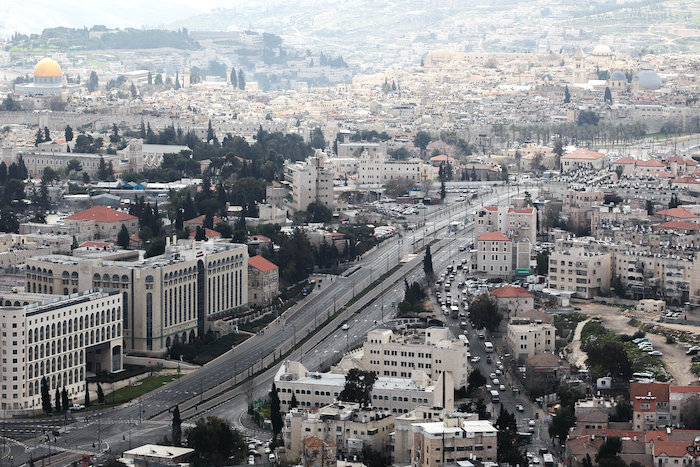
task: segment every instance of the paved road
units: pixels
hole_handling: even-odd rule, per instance
[[[303,304],[290,310],[262,334],[254,336],[204,367],[169,384],[128,405],[105,411],[99,416],[90,417],[70,426],[57,438],[51,438],[51,449],[65,449],[73,451],[73,455],[60,456],[53,464],[62,465],[63,459],[76,458],[76,454],[93,453],[107,449],[117,452],[127,448],[128,437],[137,438],[139,442],[159,440],[167,431],[168,422],[167,411],[177,403],[184,407],[183,417],[204,414],[206,402],[199,407],[200,401],[231,388],[234,383],[248,376],[250,367],[257,371],[266,367],[295,344],[336,309],[345,304],[380,275],[398,263],[402,255],[422,245],[424,236],[431,240],[453,220],[465,220],[468,203],[464,202],[417,219],[426,222],[422,228],[413,230],[410,234],[383,242],[382,246],[366,255],[358,264],[360,268],[348,277],[338,277],[329,283],[323,283],[320,291],[313,294]],[[352,319],[344,344],[341,335],[329,329],[312,339],[302,353],[298,349],[290,358],[299,357],[311,368],[327,360],[330,349],[342,352],[351,339],[359,341],[374,324],[374,319],[381,321],[381,305],[377,303]],[[254,383],[227,395],[228,402],[221,403],[209,412],[224,415],[238,425],[236,421],[251,396],[258,397],[269,390],[273,369],[255,379]],[[27,461],[31,457],[43,456],[48,452],[49,444],[43,439],[27,441],[28,446],[39,445],[28,452],[13,451],[15,463]],[[384,312],[391,301],[399,301],[403,294],[403,284],[399,282],[384,295]],[[496,195],[487,195],[486,203],[496,202]],[[502,200],[508,195],[504,192],[498,195]],[[382,291],[375,289],[374,296]],[[418,269],[415,278],[422,272]],[[329,334],[328,340],[320,343]],[[446,244],[453,240],[442,240]]]

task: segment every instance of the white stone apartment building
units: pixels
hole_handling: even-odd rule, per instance
[[[411,453],[411,467],[434,467],[455,464],[461,461],[466,461],[470,460],[496,462],[497,458],[497,429],[487,420],[465,420],[455,417],[438,422],[417,423],[412,425],[413,433],[413,443]]]
[[[48,167],[54,170],[65,169],[71,160],[76,160],[80,162],[82,167],[82,171],[92,176],[98,173],[101,158],[106,165],[111,162],[115,170],[119,165],[119,155],[97,154],[91,154],[68,152],[48,152],[33,150],[21,150],[16,153],[16,157],[22,157],[30,178],[34,178],[43,174],[44,169]]]
[[[474,237],[477,238],[486,233],[497,232],[501,232],[513,239],[523,239],[527,238],[532,245],[536,242],[537,228],[537,211],[534,207],[530,207],[519,209],[507,206],[486,206],[477,210],[475,214],[475,220]]]
[[[129,167],[136,172],[140,172],[146,169],[158,168],[162,163],[164,154],[178,154],[182,151],[192,152],[188,146],[152,144],[145,144],[142,139],[135,139],[130,141],[124,149],[117,151],[120,160],[128,160]]]
[[[359,160],[357,171],[357,183],[361,185],[369,185],[384,184],[393,179],[407,179],[417,183],[427,180],[432,180],[434,171],[430,165],[425,163],[421,159],[401,160],[395,160],[384,157],[370,157],[364,152]]]
[[[394,416],[386,414],[373,408],[361,409],[357,403],[336,402],[317,409],[307,410],[293,409],[286,414],[284,421],[284,437],[287,459],[300,459],[302,452],[303,441],[310,436],[314,436],[320,439],[334,442],[339,453],[345,456],[359,455],[365,447],[383,455],[390,455],[390,435],[394,427]]]
[[[398,414],[407,413],[420,405],[435,407],[445,407],[449,410],[454,410],[454,391],[451,373],[446,374],[433,383],[418,371],[410,378],[396,378],[379,376],[374,385],[372,393],[372,407],[386,414]],[[293,395],[297,402],[299,409],[310,409],[323,407],[336,401],[345,385],[345,375],[338,373],[324,373],[310,372],[298,362],[287,361],[280,368],[275,376],[275,382],[278,392],[282,412],[289,412]]]
[[[0,307],[0,315],[2,319],[2,335],[0,342],[2,349],[2,363],[1,408],[13,411],[30,410],[41,410],[41,379],[46,376],[52,400],[56,389],[62,390],[65,386],[70,398],[82,400],[85,390],[86,372],[114,372],[122,369],[123,338],[122,319],[122,295],[115,291],[91,291],[81,293],[23,306],[10,306]]]
[[[555,290],[573,292],[576,297],[589,298],[608,293],[610,289],[611,269],[611,255],[593,252],[580,247],[575,248],[565,249],[556,248],[549,256],[549,275],[548,280],[550,288]]]
[[[379,377],[387,377],[410,378],[415,370],[424,372],[432,380],[437,380],[441,374],[448,372],[452,375],[455,389],[466,385],[470,368],[468,362],[468,349],[462,341],[453,338],[449,329],[445,328],[430,327],[417,334],[403,336],[386,329],[376,329],[369,332],[356,366],[364,370],[375,371]],[[344,361],[338,365],[342,366]]]
[[[408,465],[411,461],[411,454],[413,443],[413,424],[420,423],[443,421],[449,412],[441,408],[435,408],[424,406],[418,406],[416,409],[405,414],[394,417],[394,432],[391,439],[392,447],[392,460],[395,465]],[[464,420],[478,420],[478,414],[459,413]]]
[[[513,242],[508,236],[501,232],[489,232],[481,235],[477,237],[476,246],[476,268],[477,272],[490,276],[506,278],[514,275],[513,246]]]
[[[285,180],[290,183],[292,190],[292,208],[298,211],[303,211],[313,202],[320,203],[333,210],[334,206],[333,176],[332,169],[328,169],[324,167],[323,159],[316,157],[310,157],[306,161],[294,162],[285,162],[284,170]]]
[[[515,358],[524,361],[531,357],[541,353],[554,353],[555,349],[555,337],[556,329],[553,323],[552,317],[538,310],[530,310],[510,319],[507,328],[507,341]]]
[[[61,295],[96,288],[115,290],[122,294],[124,312],[123,321],[125,348],[135,353],[147,355],[162,355],[170,345],[176,342],[188,342],[208,331],[215,320],[232,316],[248,304],[248,258],[246,245],[214,241],[200,242],[186,240],[166,245],[166,254],[145,259],[124,260],[119,257],[119,252],[98,251],[82,256],[48,255],[27,260],[26,275],[26,290]]]
[[[76,237],[84,238],[87,240],[99,239],[116,240],[123,224],[131,235],[138,233],[138,218],[125,212],[113,209],[103,206],[96,206],[79,212],[65,218],[64,224],[69,227],[76,233]]]
[[[603,154],[583,148],[580,148],[570,153],[564,155],[560,158],[561,168],[561,172],[567,172],[582,168],[594,170],[601,170],[607,165],[607,158]]]
[[[361,154],[366,153],[369,158],[374,159],[386,157],[387,153],[387,142],[380,142],[376,143],[366,142],[347,142],[338,144],[338,158],[359,158]]]

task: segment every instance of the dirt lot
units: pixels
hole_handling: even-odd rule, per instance
[[[582,304],[581,312],[591,317],[600,317],[605,325],[611,330],[621,334],[634,334],[639,328],[627,324],[631,318],[635,318],[644,323],[648,323],[668,328],[698,333],[700,334],[700,327],[671,324],[663,324],[656,322],[658,315],[650,315],[632,311],[621,312],[619,308],[597,304]],[[691,359],[685,354],[688,345],[680,343],[672,344],[666,344],[665,337],[647,332],[647,337],[653,345],[655,350],[663,352],[663,360],[669,373],[673,376],[676,384],[686,385],[693,381],[697,381],[697,377],[690,372]],[[575,341],[570,359],[575,363],[581,363],[581,356],[585,361],[585,356],[580,350],[579,343]],[[579,337],[581,330],[577,327]],[[582,328],[582,322],[578,326]]]

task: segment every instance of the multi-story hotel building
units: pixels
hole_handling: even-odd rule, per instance
[[[58,255],[37,257],[27,260],[26,279],[26,290],[61,295],[94,288],[99,288],[119,291],[122,295],[124,311],[123,322],[125,348],[132,352],[149,355],[161,355],[175,342],[188,342],[209,330],[212,321],[233,315],[248,303],[247,278],[248,270],[246,245],[212,241],[202,242],[185,240],[167,246],[165,254],[151,258],[132,260],[114,260],[117,253],[98,251],[81,257]]]
[[[65,387],[70,398],[82,400],[85,390],[86,373],[112,372],[122,370],[122,315],[123,311],[122,296],[119,292],[92,290],[21,306],[0,307],[0,315],[2,319],[0,344],[2,348],[2,378],[0,396],[0,408],[10,410],[41,410],[41,380],[46,376],[52,398],[56,389],[61,390]]]

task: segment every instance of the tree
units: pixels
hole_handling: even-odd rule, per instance
[[[586,125],[597,126],[600,119],[598,115],[594,111],[590,110],[585,110],[580,112],[577,121],[577,125],[580,126]]]
[[[587,361],[590,368],[599,367],[603,374],[609,374],[614,377],[619,377],[626,380],[632,376],[632,364],[622,343],[614,341],[607,341],[601,344],[595,343],[586,346],[585,350],[588,355]]]
[[[471,397],[475,390],[479,388],[484,386],[487,382],[486,378],[481,372],[478,368],[474,368],[470,374],[468,378],[468,384],[466,390],[467,396]]]
[[[104,404],[105,400],[105,396],[102,388],[100,383],[98,381],[97,386],[97,393],[98,403],[103,404]]]
[[[66,411],[67,407],[62,407],[61,400],[61,395],[60,391],[58,387],[56,387],[54,398],[55,400],[55,412],[58,413],[62,411],[62,409]]]
[[[110,134],[109,139],[111,143],[118,143],[121,139],[119,132],[118,126],[114,122],[112,128],[112,133]]]
[[[174,446],[181,446],[182,436],[182,431],[181,424],[182,422],[178,405],[176,405],[172,412],[172,419],[171,434],[172,442]]]
[[[64,136],[66,141],[69,142],[73,140],[73,131],[69,124],[67,125],[64,130]]]
[[[537,253],[536,262],[536,273],[539,275],[547,275],[549,268],[549,260],[550,252],[545,250],[546,251],[541,251]]]
[[[117,237],[117,244],[121,247],[125,249],[128,249],[130,244],[130,236],[128,231],[125,225],[123,223]]]
[[[238,76],[238,86],[240,90],[245,90],[245,87],[246,83],[244,73],[242,69],[239,69]]]
[[[271,422],[273,430],[273,434],[275,438],[281,433],[283,426],[283,419],[281,414],[281,410],[280,401],[276,386],[273,381],[272,387],[270,393],[270,414]]]
[[[604,101],[610,104],[614,103],[613,102],[611,91],[609,87],[606,87],[604,93]]]
[[[12,97],[9,93],[3,101],[1,106],[2,110],[9,111],[17,111],[21,110],[21,107],[18,102],[16,102]]]
[[[678,207],[680,204],[680,202],[677,194],[675,193],[674,192],[671,196],[669,204],[669,209],[672,209]]]
[[[163,84],[163,80],[162,75],[161,73],[157,73],[154,80],[154,85],[158,86],[162,86]]]
[[[562,405],[556,412],[548,429],[550,437],[558,437],[561,444],[565,441],[571,427],[575,426],[576,420],[573,408],[569,406]]]
[[[311,147],[318,149],[326,149],[326,141],[323,132],[320,127],[317,127],[312,130],[311,135],[311,139],[310,141]]]
[[[398,178],[391,179],[384,184],[384,189],[386,196],[393,198],[404,195],[409,191],[416,189],[417,185],[414,181],[407,178],[398,177]]]
[[[564,95],[564,103],[566,104],[571,102],[571,95],[569,90],[568,85],[565,86]]]
[[[197,421],[195,426],[186,430],[187,446],[194,449],[194,466],[218,466],[242,463],[247,452],[244,438],[236,431],[231,429],[229,422],[214,416],[208,416],[206,419],[202,418]]]
[[[210,229],[211,231],[214,227],[214,221],[213,214],[211,209],[207,209],[203,222],[203,227],[206,229]]]
[[[176,71],[176,73],[174,87],[175,90],[179,90],[181,86],[180,87],[179,76],[179,71]]]
[[[61,404],[64,411],[68,411],[70,402],[66,388],[64,386],[61,394],[62,404]]]
[[[214,230],[220,233],[223,239],[224,238],[232,238],[233,236],[233,229],[229,223],[222,221],[220,222],[219,222],[215,225]]]
[[[48,381],[46,377],[42,377],[41,384],[41,392],[42,410],[48,415],[52,413],[52,408],[50,398],[49,388]]]
[[[556,167],[559,168],[560,166],[560,162],[562,155],[563,157],[564,149],[563,142],[561,139],[557,139],[554,144],[553,148],[553,152],[556,156]]]
[[[475,299],[469,308],[469,319],[475,327],[479,329],[484,328],[492,331],[496,329],[502,320],[502,315],[498,310],[495,301],[486,294],[482,294]]]
[[[238,86],[236,70],[232,67],[230,75],[230,79],[231,85],[235,88]]]
[[[208,125],[207,134],[207,143],[208,143],[216,138],[213,128],[212,123],[210,118]]]
[[[35,140],[35,147],[38,147],[38,144],[44,142],[43,135],[44,137],[44,134],[41,128],[39,128],[36,135]]]
[[[432,277],[434,273],[432,258],[431,250],[430,249],[430,245],[427,245],[425,255],[423,261],[423,268],[425,273],[428,278]]]
[[[83,170],[82,164],[79,160],[75,159],[70,159],[72,160],[69,160],[66,166],[66,170],[68,177],[73,172],[79,172]]]
[[[8,169],[6,164],[4,161],[0,162],[0,185],[4,185],[7,181],[8,177]]]
[[[153,76],[151,72],[149,70],[147,77],[147,83],[148,85],[152,85],[153,83]]]
[[[617,401],[615,408],[615,413],[610,416],[610,421],[619,422],[628,422],[632,420],[633,414],[633,409],[632,404],[622,399]]]
[[[328,207],[323,204],[319,202],[311,202],[307,207],[306,211],[308,214],[306,222],[321,223],[329,223],[332,219],[332,211]]]
[[[432,141],[432,137],[428,132],[422,131],[418,131],[414,136],[413,142],[416,147],[420,148],[422,157],[424,156],[428,144]]]
[[[88,383],[86,382],[85,392],[84,399],[84,405],[86,408],[90,406],[90,402],[89,389]]]
[[[91,71],[89,78],[87,87],[89,92],[95,92],[98,88],[98,76],[95,71]]]
[[[700,430],[700,396],[697,394],[687,398],[682,404],[681,417],[681,422],[686,430]]]
[[[446,197],[446,189],[444,179],[442,182],[441,180],[440,197],[441,201],[444,201]]]
[[[600,464],[602,459],[608,459],[617,457],[617,454],[621,452],[622,448],[622,442],[619,437],[609,436],[601,446],[595,458],[596,462]]]
[[[299,404],[295,396],[295,394],[292,394],[292,397],[290,401],[290,409],[292,409],[298,407]]]
[[[376,381],[377,377],[376,373],[372,371],[366,371],[355,369],[351,369],[346,376],[344,388],[338,396],[339,400],[349,402],[358,402],[362,408],[371,404],[371,394],[373,386]]]
[[[206,241],[206,233],[205,229],[200,226],[196,226],[195,236],[195,240],[198,241]]]

